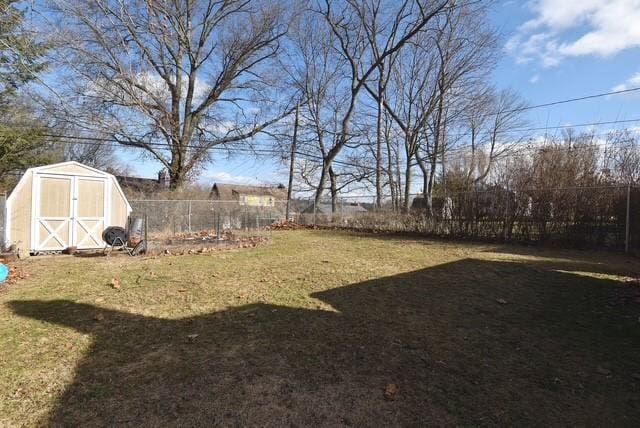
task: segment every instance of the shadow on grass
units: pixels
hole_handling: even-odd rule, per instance
[[[492,262],[469,259],[405,274],[377,279],[317,293],[312,296],[334,307],[336,312],[257,304],[186,319],[171,320],[140,316],[67,301],[10,301],[16,314],[77,329],[94,337],[93,346],[76,368],[76,377],[44,424],[63,425],[237,425],[279,426],[284,425],[520,425],[635,425],[640,419],[640,382],[632,375],[640,372],[640,337],[637,306],[616,300],[620,283],[545,270],[531,264]],[[388,383],[398,384],[399,392],[394,401],[385,399],[383,392]],[[102,321],[93,320],[97,313],[105,315]]]

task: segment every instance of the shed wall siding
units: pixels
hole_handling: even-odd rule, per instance
[[[10,208],[10,212],[7,213],[10,219],[10,244],[16,246],[22,256],[28,256],[30,251],[31,233],[32,178],[32,174],[28,174],[24,179],[23,185],[16,189],[17,193],[13,196]]]
[[[127,209],[127,203],[121,194],[117,187],[114,180],[112,180],[111,199],[111,225],[115,226],[126,227],[128,214]]]

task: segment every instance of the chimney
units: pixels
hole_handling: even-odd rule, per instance
[[[170,175],[168,169],[164,168],[158,172],[158,181],[162,189],[168,189],[170,186]]]

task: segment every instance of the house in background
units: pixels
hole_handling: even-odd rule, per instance
[[[158,172],[158,179],[116,175],[115,177],[123,190],[128,197],[143,194],[148,195],[163,191],[169,190],[170,186],[170,177],[167,169],[163,169]]]
[[[316,205],[312,204],[307,207],[302,213],[305,214],[313,214],[330,216],[333,214],[344,217],[367,213],[369,211],[359,203],[338,203],[334,214],[332,211],[332,204],[323,202]]]
[[[257,186],[229,184],[214,183],[210,193],[210,198],[214,200],[223,201],[234,201],[243,206],[264,207],[274,207],[279,202],[287,200],[287,190],[284,185],[272,186]]]

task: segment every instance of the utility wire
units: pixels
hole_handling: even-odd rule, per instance
[[[588,95],[579,97],[556,101],[535,105],[531,106],[527,106],[520,108],[498,113],[493,113],[489,115],[495,115],[507,113],[512,113],[545,107],[547,107],[569,103],[586,100],[628,93],[640,91],[640,87],[634,87],[621,90],[613,91],[602,93]]]

